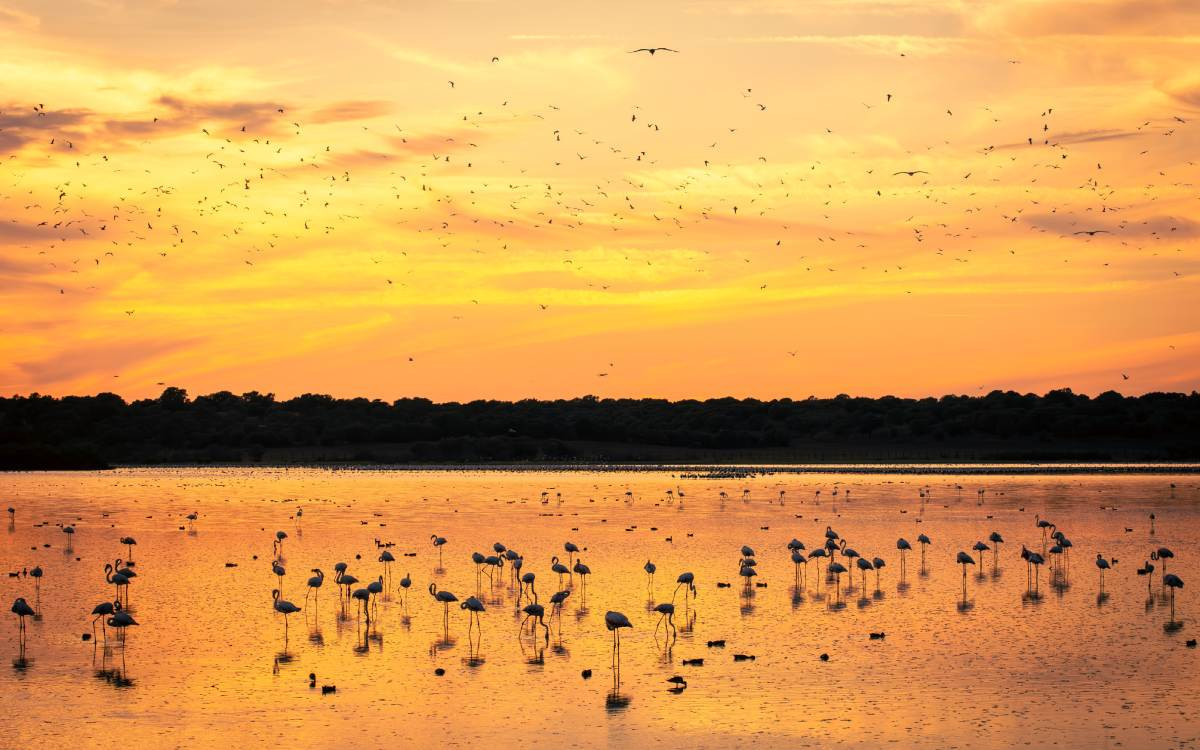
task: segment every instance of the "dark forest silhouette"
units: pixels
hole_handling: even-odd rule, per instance
[[[343,463],[627,462],[982,461],[1179,461],[1200,459],[1200,394],[1154,393],[1130,398],[1110,391],[1093,398],[1063,389],[1039,395],[996,391],[981,397],[787,399],[768,401],[729,398],[698,401],[581,398],[551,401],[436,403],[417,397],[386,401],[308,394],[280,402],[272,394],[219,392],[190,399],[183,389],[167,388],[158,398],[128,402],[114,394],[59,398],[37,395],[0,398],[0,469],[96,468],[118,464],[208,463]]]

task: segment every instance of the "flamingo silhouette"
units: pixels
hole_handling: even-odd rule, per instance
[[[479,613],[485,611],[484,605],[480,600],[473,596],[460,603],[460,609],[468,611],[468,635],[469,639],[472,629],[473,624],[476,630],[481,631],[481,626],[479,620]]]
[[[319,569],[313,569],[310,571],[316,574],[308,579],[307,584],[306,599],[306,603],[309,596],[312,595],[314,599],[314,606],[316,603],[316,599],[320,589],[323,584],[325,576],[323,572]]]
[[[626,615],[622,613],[614,611],[607,611],[605,615],[605,625],[608,630],[613,633],[613,665],[619,665],[620,657],[620,638],[619,633],[621,629],[626,628],[632,629],[632,624]]]
[[[684,586],[685,596],[685,607],[687,602],[687,598],[690,590],[692,596],[696,596],[696,588],[694,584],[694,574],[691,572],[684,572],[677,577],[677,586],[673,593],[672,602],[674,602],[675,596],[680,588]]]
[[[430,582],[429,589],[429,593],[437,601],[444,605],[444,627],[448,629],[448,608],[450,603],[457,602],[458,598],[451,592],[444,590],[438,590],[436,584]]]
[[[275,611],[284,615],[285,623],[285,640],[288,627],[288,615],[297,612],[301,611],[301,608],[286,600],[280,598],[280,590],[276,589],[272,591],[273,607]]]
[[[1102,557],[1102,553],[1097,553],[1095,563],[1099,571],[1099,582],[1100,592],[1103,593],[1104,589],[1104,574],[1106,570],[1110,569],[1110,562]]]
[[[673,622],[673,618],[675,611],[675,606],[671,603],[661,603],[655,606],[654,610],[660,614],[654,633],[656,637],[660,628],[666,623],[669,635],[674,639],[677,632],[676,628]]]

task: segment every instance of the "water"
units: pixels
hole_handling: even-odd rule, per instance
[[[1181,747],[1199,742],[1197,651],[1184,646],[1200,629],[1194,621],[1200,482],[1196,476],[1033,476],[769,474],[740,478],[680,479],[668,472],[429,472],[254,469],[157,469],[88,473],[0,475],[0,507],[15,505],[16,521],[0,537],[0,567],[10,572],[41,565],[40,618],[29,622],[25,660],[21,662],[12,598],[36,599],[33,579],[4,577],[0,688],[7,708],[6,747],[61,747],[120,740],[131,748],[210,746],[236,734],[246,747],[286,742],[318,747],[537,745],[562,746],[742,747],[758,744],[798,747]],[[549,640],[522,635],[507,567],[492,586],[482,578],[482,634],[468,638],[467,613],[454,605],[443,631],[443,611],[426,590],[431,581],[464,599],[476,591],[472,550],[488,554],[497,540],[522,553],[543,604],[558,587],[549,563],[570,539],[592,571],[584,592],[578,579]],[[862,555],[887,560],[878,585],[855,570],[844,608],[832,607],[834,589],[809,563],[802,592],[785,544],[793,537],[815,547],[830,524]],[[108,644],[83,641],[93,605],[114,598],[102,565],[126,554],[124,535],[136,537],[130,604],[137,621],[122,645],[110,629]],[[363,585],[383,572],[375,539],[395,542],[391,585],[369,632],[348,604],[343,618],[332,566],[344,560]],[[1035,513],[1056,523],[1073,542],[1067,587],[1054,587],[1042,568],[1039,600],[1028,599],[1021,543],[1042,550]],[[1151,598],[1136,570],[1159,545],[1176,552],[1167,569],[1189,583],[1175,601],[1182,629],[1166,631],[1170,608],[1155,575]],[[671,646],[655,627],[654,602],[669,601],[681,571],[696,574],[697,598],[676,597],[678,636]],[[286,530],[284,597],[304,608],[287,623],[272,609],[272,540]],[[995,530],[1005,537],[995,569],[990,552],[968,571],[966,606],[955,555]],[[603,615],[609,608],[626,613],[635,627],[622,632],[619,684]],[[933,539],[922,576],[919,548],[907,555],[906,586],[901,586],[897,536],[913,542],[922,531]],[[737,568],[743,543],[756,549],[759,588],[743,590]],[[1097,551],[1119,560],[1106,579],[1107,600],[1098,600]],[[315,605],[305,601],[305,582],[317,566],[329,575]],[[413,579],[407,618],[396,587],[406,571]],[[652,598],[642,566],[648,558],[658,566]],[[446,536],[443,571],[429,538]],[[687,690],[668,693],[672,674],[687,678]],[[74,524],[73,552],[57,524]]]

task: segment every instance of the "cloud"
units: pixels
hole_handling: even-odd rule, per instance
[[[190,100],[175,96],[165,95],[158,99],[158,104],[170,110],[172,119],[193,123],[214,122],[226,125],[244,126],[248,129],[260,130],[269,125],[277,124],[282,116],[280,109],[286,110],[284,105],[274,102],[256,102],[234,101],[229,102]]]
[[[1174,100],[1191,108],[1200,109],[1200,72],[1195,72],[1188,75],[1177,77],[1160,85],[1158,88]]]
[[[1049,140],[1053,145],[1075,144],[1114,141],[1145,136],[1147,131],[1130,131],[1111,129],[1095,129],[1052,134]],[[1031,145],[1027,141],[1009,143],[997,146],[996,150],[1001,150],[1025,148],[1045,148],[1044,140],[1035,137]]]
[[[68,138],[79,138],[79,127],[86,123],[91,114],[88,110],[82,109],[52,110],[34,110],[32,106],[10,104],[0,108],[0,153],[9,153],[17,151],[29,143],[59,137]]]
[[[38,383],[53,384],[92,374],[106,375],[169,352],[187,349],[199,343],[200,339],[176,339],[117,342],[106,341],[77,346],[39,360],[16,363],[17,369],[33,381]]]
[[[1044,213],[1029,216],[1027,220],[1032,226],[1073,236],[1073,232],[1100,230],[1108,233],[1091,236],[1083,234],[1077,235],[1077,239],[1096,241],[1129,238],[1165,237],[1181,239],[1200,236],[1200,222],[1183,217],[1161,216],[1150,216],[1135,221],[1105,220],[1093,215],[1080,215],[1069,213]]]
[[[730,39],[732,43],[753,45],[774,44],[818,45],[843,48],[858,51],[894,55],[898,53],[930,55],[964,51],[970,47],[971,41],[958,37],[891,34],[837,34],[811,35],[784,35],[741,37]]]
[[[974,15],[976,26],[982,32],[999,32],[1022,36],[1100,35],[1127,36],[1188,36],[1200,33],[1200,4],[1192,0],[1006,0]]]
[[[352,101],[336,102],[318,109],[306,118],[307,122],[320,124],[369,119],[379,117],[392,111],[391,103],[378,100],[366,100],[362,101]]]
[[[23,31],[31,31],[40,28],[40,19],[38,16],[4,6],[0,6],[0,29],[11,28]]]

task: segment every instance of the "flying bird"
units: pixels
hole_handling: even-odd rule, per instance
[[[638,52],[647,52],[652,56],[659,51],[678,53],[678,50],[664,47],[652,47],[648,48],[639,48],[628,52],[630,55]]]

